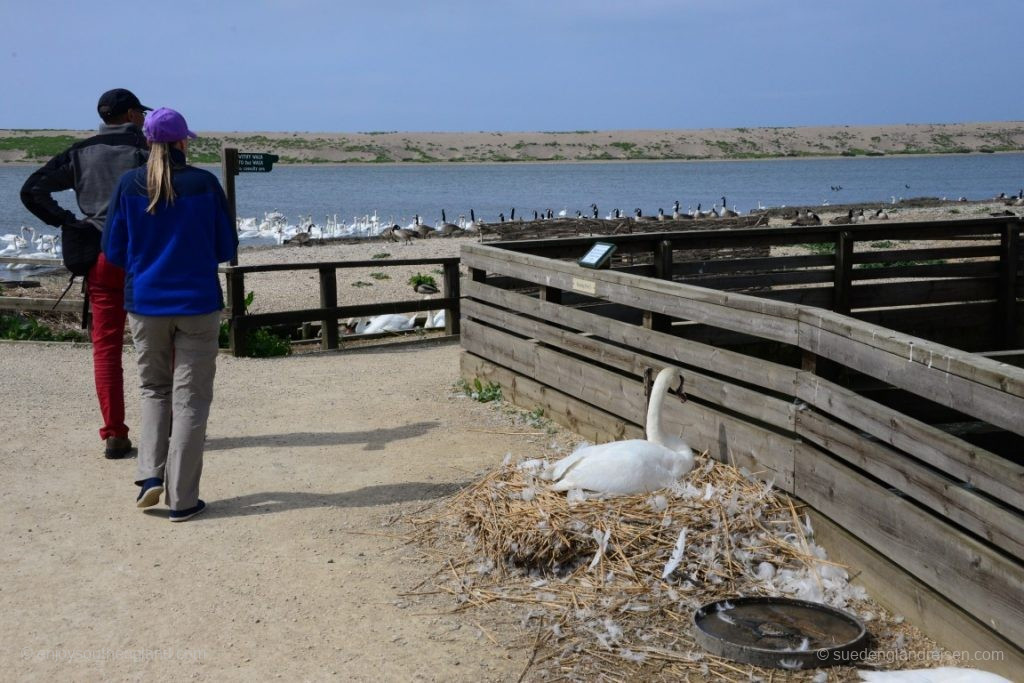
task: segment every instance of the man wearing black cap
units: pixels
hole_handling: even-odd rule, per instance
[[[125,420],[122,361],[122,350],[126,316],[124,305],[124,271],[107,262],[98,247],[105,222],[109,200],[122,175],[146,162],[148,147],[141,130],[148,108],[133,93],[125,89],[113,89],[102,94],[97,105],[97,110],[103,122],[97,135],[81,141],[56,156],[27,179],[21,190],[21,199],[26,208],[45,223],[61,228],[65,263],[74,274],[84,274],[92,312],[90,333],[93,349],[95,384],[103,421],[100,436],[105,442],[105,458],[126,457],[132,449]],[[57,204],[51,194],[73,188],[83,218]]]

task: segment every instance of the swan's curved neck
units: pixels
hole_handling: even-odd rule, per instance
[[[665,398],[668,394],[671,382],[679,375],[675,369],[665,368],[659,372],[653,384],[646,419],[646,434],[649,441],[664,445],[666,441],[666,435],[663,429],[661,417],[662,406]]]

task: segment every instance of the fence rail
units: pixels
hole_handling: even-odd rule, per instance
[[[221,272],[226,276],[229,317],[229,347],[234,356],[246,355],[246,333],[258,327],[272,325],[296,325],[317,321],[321,323],[321,347],[326,350],[339,348],[339,320],[352,317],[359,317],[393,313],[422,312],[445,309],[445,334],[456,335],[460,332],[460,302],[459,257],[440,258],[314,262],[287,264],[271,264],[222,267]],[[441,298],[428,300],[407,300],[392,302],[338,306],[336,270],[359,268],[384,268],[421,265],[439,265],[443,268]],[[316,308],[267,313],[251,314],[245,310],[245,275],[254,273],[317,270],[319,277],[320,306]]]
[[[79,299],[61,299],[0,296],[0,310],[32,312],[50,312],[83,313],[83,301]],[[0,265],[26,265],[50,268],[45,274],[62,273],[67,274],[61,259],[43,259],[5,256],[0,258]],[[18,282],[4,283],[10,286],[18,286]],[[0,270],[0,281],[2,281],[5,270]]]

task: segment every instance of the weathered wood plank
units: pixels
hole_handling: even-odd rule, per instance
[[[777,392],[792,394],[797,380],[797,372],[792,368],[751,358],[746,355],[680,338],[669,334],[645,329],[635,324],[630,324],[595,314],[583,309],[569,309],[545,303],[517,293],[502,290],[474,282],[467,283],[466,296],[546,320],[554,320],[556,315],[560,324],[589,333],[598,338],[637,349],[673,361],[698,367]]]
[[[995,299],[996,281],[994,277],[981,279],[954,279],[866,284],[859,284],[849,289],[849,306],[854,309],[939,304],[953,302],[988,301]],[[786,289],[774,289],[756,293],[757,297],[793,304],[831,309],[835,306],[835,291],[833,287],[795,287]]]
[[[949,369],[944,354],[929,359],[927,352],[910,352],[925,356],[924,361],[911,362],[911,356],[900,358],[890,353],[880,352],[878,348],[828,331],[818,329],[801,339],[802,349],[806,338],[807,350],[899,387],[927,397],[931,400],[977,418],[992,423],[1017,434],[1024,434],[1024,423],[1020,420],[1024,412],[1024,398],[952,373]],[[1006,367],[1007,373],[1019,371],[1015,368]],[[992,362],[980,357],[979,361]]]
[[[992,300],[996,298],[996,278],[963,278],[872,284],[859,284],[851,288],[850,303],[852,308],[884,307]]]
[[[499,330],[466,321],[462,337],[464,349],[529,377],[542,378],[545,385],[567,394],[579,397],[588,403],[638,425],[643,424],[646,416],[646,404],[640,378],[625,377],[553,351],[529,340],[521,340]],[[683,403],[673,400],[664,404],[662,416],[667,429],[673,433],[680,434],[696,449],[708,449],[751,469],[772,470],[770,477],[791,482],[791,449],[779,448],[790,440],[772,432],[712,410],[693,401]]]
[[[679,318],[693,320],[790,343],[797,339],[793,322],[797,308],[753,297],[609,271],[589,271],[572,264],[546,260],[540,257],[506,252],[495,248],[478,245],[465,245],[462,252],[465,263],[470,267],[507,274],[541,284],[580,291],[584,286],[590,294],[638,308]],[[744,315],[736,316],[736,309],[744,310]]]
[[[1024,517],[965,488],[959,483],[879,443],[866,439],[814,410],[808,409],[799,412],[796,418],[796,433],[801,436],[924,505],[1018,559],[1024,559]]]
[[[459,271],[459,261],[444,263],[442,270],[443,274],[443,286],[442,293],[444,298],[458,302],[461,298],[461,283]],[[456,335],[460,333],[461,321],[461,314],[458,307],[445,308],[445,335]]]
[[[850,582],[863,585],[876,601],[893,613],[905,616],[907,620],[935,641],[950,650],[965,652],[1000,652],[1002,659],[977,663],[986,670],[1013,679],[1024,669],[1024,653],[973,617],[971,613],[958,607],[947,599],[942,591],[935,591],[916,579],[886,557],[813,508],[805,508],[810,515],[815,541],[827,550],[829,559],[850,567],[854,576]]]
[[[469,318],[484,321],[498,328],[542,342],[640,377],[646,368],[658,368],[666,364],[657,358],[637,352],[587,336],[553,327],[541,321],[531,319],[468,300],[463,303],[464,314]],[[786,401],[731,383],[711,377],[688,366],[683,372],[686,394],[723,407],[729,407],[751,418],[792,432],[795,425],[795,409],[791,401]],[[550,322],[559,325],[564,322],[555,316]]]
[[[931,514],[853,471],[847,466],[815,453],[808,445],[795,458],[795,494],[880,552],[891,558],[927,585],[946,596],[959,607],[972,613],[1019,648],[1024,645],[1024,567],[953,528]]]
[[[677,276],[676,281],[699,286],[717,289],[736,289],[774,287],[781,285],[808,284],[832,282],[833,278],[833,269],[808,269],[779,272],[766,272],[738,275],[692,275],[681,278]]]
[[[1013,348],[1019,344],[1016,332],[1016,319],[1017,311],[1016,286],[1018,279],[1018,261],[1016,257],[1021,251],[1020,228],[1012,223],[1007,223],[1001,234],[1001,255],[997,296],[999,309],[999,314],[997,319],[999,323],[1000,343],[1002,348]]]
[[[866,268],[855,266],[852,272],[853,281],[859,281],[878,279],[925,278],[948,278],[995,277],[998,273],[998,261],[992,261],[953,263],[889,266]]]
[[[830,255],[799,255],[795,256],[784,256],[726,259],[676,263],[673,272],[675,278],[703,275],[743,273],[788,272],[816,268],[829,272],[834,263],[834,257]]]
[[[337,310],[337,282],[335,269],[331,267],[323,267],[319,269],[320,307],[325,310]],[[323,350],[337,349],[339,339],[338,318],[336,314],[326,316],[321,320],[322,328],[322,346]]]
[[[543,407],[545,416],[570,429],[575,433],[595,443],[645,437],[643,428],[577,399],[464,350],[460,355],[460,375],[468,381],[477,378],[499,384],[502,388],[503,398],[524,409],[531,410],[538,406]]]
[[[916,369],[930,371],[939,371],[1005,392],[1013,397],[1024,397],[1024,372],[1013,368],[1000,367],[998,363],[948,346],[934,343],[823,310],[805,309],[800,312],[800,344],[802,348],[813,349],[803,344],[814,345],[814,337],[820,334],[829,333],[871,348],[885,351],[899,359],[905,360]]]
[[[926,339],[932,339],[928,334],[909,333],[905,330],[923,326],[973,327],[992,326],[996,310],[994,302],[967,302],[923,307],[911,306],[886,309],[857,311],[853,317],[864,322]]]
[[[869,263],[917,261],[959,259],[996,258],[1001,254],[997,244],[992,245],[944,246],[910,249],[898,249],[878,251],[869,251],[855,252],[853,259],[854,264],[865,264]]]
[[[357,268],[383,268],[397,266],[432,265],[460,262],[458,257],[443,257],[440,258],[388,259],[337,261],[319,261],[295,263],[260,264],[237,266],[223,266],[219,268],[219,273],[250,273],[301,270],[318,270],[322,268],[348,269]]]
[[[83,300],[65,299],[57,303],[58,299],[19,297],[5,297],[0,297],[0,310],[15,311],[49,312],[51,311],[73,313],[81,313],[83,308]]]
[[[229,348],[234,357],[243,356],[247,353],[246,344],[246,334],[247,328],[243,320],[246,314],[245,293],[245,273],[226,271],[227,295],[227,304],[230,312],[229,333]]]
[[[707,229],[657,233],[645,233],[601,236],[602,241],[615,242],[622,251],[640,242],[648,252],[655,241],[665,239],[671,240],[675,250],[739,245],[746,246],[787,246],[810,243],[834,243],[839,230],[848,230],[856,241],[869,241],[925,239],[930,240],[954,239],[971,236],[986,236],[998,241],[998,234],[1006,222],[1006,218],[981,218],[952,221],[936,221],[909,223],[887,222],[841,226],[758,228],[740,228],[727,230]],[[593,242],[593,237],[563,237],[558,239],[538,240],[527,242],[495,242],[488,245],[511,251],[528,251],[539,254],[557,252],[563,255],[579,254]],[[1024,220],[1017,219],[1017,225],[1024,224]]]
[[[426,312],[443,308],[456,307],[460,301],[456,299],[441,298],[425,300],[411,300],[342,306],[334,308],[321,308],[254,314],[247,314],[241,317],[250,328],[258,326],[299,324],[309,321],[318,321],[330,317],[343,318],[414,312]]]
[[[0,264],[21,264],[39,267],[47,267],[63,269],[63,261],[59,258],[54,258],[40,259],[14,256],[2,256],[0,259]]]

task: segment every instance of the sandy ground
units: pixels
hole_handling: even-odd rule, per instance
[[[201,495],[210,505],[204,514],[182,525],[169,523],[163,505],[145,512],[135,508],[134,460],[103,460],[92,388],[90,350],[87,346],[0,343],[6,438],[0,453],[0,496],[6,509],[0,524],[0,604],[0,662],[5,680],[250,679],[480,681],[517,679],[528,653],[490,645],[470,623],[442,614],[453,605],[420,603],[399,595],[425,581],[438,567],[398,536],[402,518],[471,481],[510,452],[517,458],[548,446],[553,436],[513,425],[493,404],[478,404],[452,389],[458,373],[458,345],[260,360],[220,358]],[[134,353],[125,347],[128,423],[139,427]]]

